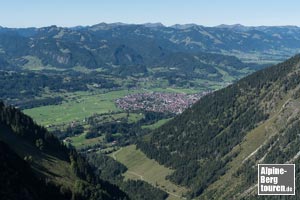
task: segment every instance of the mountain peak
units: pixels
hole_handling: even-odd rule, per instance
[[[158,22],[156,23],[145,23],[141,25],[145,25],[143,26],[150,28],[165,27],[162,23]]]
[[[169,27],[171,27],[177,29],[187,29],[193,27],[197,27],[202,26],[197,24],[191,23],[189,24],[176,24]]]
[[[98,30],[107,30],[120,26],[124,26],[129,24],[119,22],[113,23],[109,23],[101,22],[101,23],[93,25],[89,28],[92,28],[90,29],[95,31]]]
[[[248,29],[252,27],[248,26],[245,26],[241,24],[234,24],[230,25],[226,24],[222,24],[214,27],[217,27],[215,28],[229,29],[236,30],[245,31],[250,30]]]

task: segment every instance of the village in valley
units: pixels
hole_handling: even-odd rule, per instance
[[[206,95],[210,93],[209,91],[207,92],[198,93],[194,94],[174,93],[159,92],[141,93],[131,94],[126,96],[122,98],[118,98],[115,102],[118,107],[124,110],[131,111],[136,111],[141,110],[157,112],[167,112],[175,114],[181,113],[201,98]]]

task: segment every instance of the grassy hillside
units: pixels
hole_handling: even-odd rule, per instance
[[[159,188],[165,191],[169,194],[169,199],[181,199],[181,197],[187,190],[186,188],[177,186],[165,178],[171,174],[174,171],[159,164],[155,161],[148,158],[140,150],[136,149],[136,145],[129,145],[131,146],[124,147],[113,153],[111,155],[114,159],[123,164],[129,169],[124,173],[125,179],[142,180],[147,182],[154,186]]]
[[[32,166],[38,173],[56,183],[60,185],[64,185],[67,189],[73,189],[74,184],[78,179],[71,168],[70,163],[66,161],[61,159],[57,156],[49,154],[42,152],[34,146],[31,145],[17,136],[8,128],[4,126],[1,126],[0,136],[0,140],[4,141],[22,158],[31,156],[33,162]]]
[[[49,182],[44,182],[38,178],[38,177],[33,171],[28,163],[11,149],[7,144],[0,140],[0,189],[1,199],[17,200],[21,199],[28,200],[37,200],[42,199],[49,200],[53,199],[62,200],[66,200],[71,198],[70,194],[66,194],[64,195],[60,193],[60,188],[54,185]]]
[[[243,166],[250,160],[254,158],[256,159],[256,163],[265,163],[264,160],[260,160],[257,158],[255,158],[256,154],[265,146],[267,145],[270,140],[279,134],[279,130],[281,126],[284,127],[284,125],[287,121],[288,117],[283,115],[288,115],[292,112],[294,112],[290,110],[293,109],[295,105],[287,109],[286,104],[292,100],[288,96],[281,100],[274,112],[269,119],[252,130],[246,135],[244,139],[239,145],[235,146],[229,154],[237,154],[237,156],[235,157],[227,164],[228,170],[225,175],[221,176],[218,180],[208,187],[207,191],[205,192],[206,198],[214,198],[210,195],[214,194],[213,196],[220,198],[228,198],[234,195],[240,198],[243,196],[241,191],[237,191],[237,187],[238,188],[242,187],[242,184],[249,185],[249,183],[245,183],[245,178],[243,181],[243,176],[237,176],[237,173],[241,173],[240,171]],[[231,188],[226,187],[226,185],[231,185]],[[251,192],[256,191],[252,187]],[[296,103],[299,105],[299,98]],[[286,156],[285,160],[288,160],[288,156]],[[266,154],[269,152],[263,152]],[[298,111],[296,111],[298,116]],[[248,189],[250,188],[244,187]]]

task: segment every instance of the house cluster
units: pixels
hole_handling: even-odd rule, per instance
[[[205,92],[194,94],[173,93],[155,92],[151,92],[149,93],[141,93],[131,94],[126,96],[122,98],[117,99],[115,102],[118,107],[124,110],[132,111],[141,110],[151,111],[158,112],[168,112],[177,114],[181,113],[205,95],[210,92]]]

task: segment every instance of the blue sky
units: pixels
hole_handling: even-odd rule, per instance
[[[106,0],[0,0],[0,26],[11,27],[29,27],[33,26],[37,27],[53,25],[63,26],[92,25],[102,22],[106,22],[110,23],[115,22],[134,23],[161,22],[166,25],[193,23],[209,26],[213,26],[221,24],[234,24],[238,23],[246,25],[295,25],[300,26],[300,0],[206,0]]]

